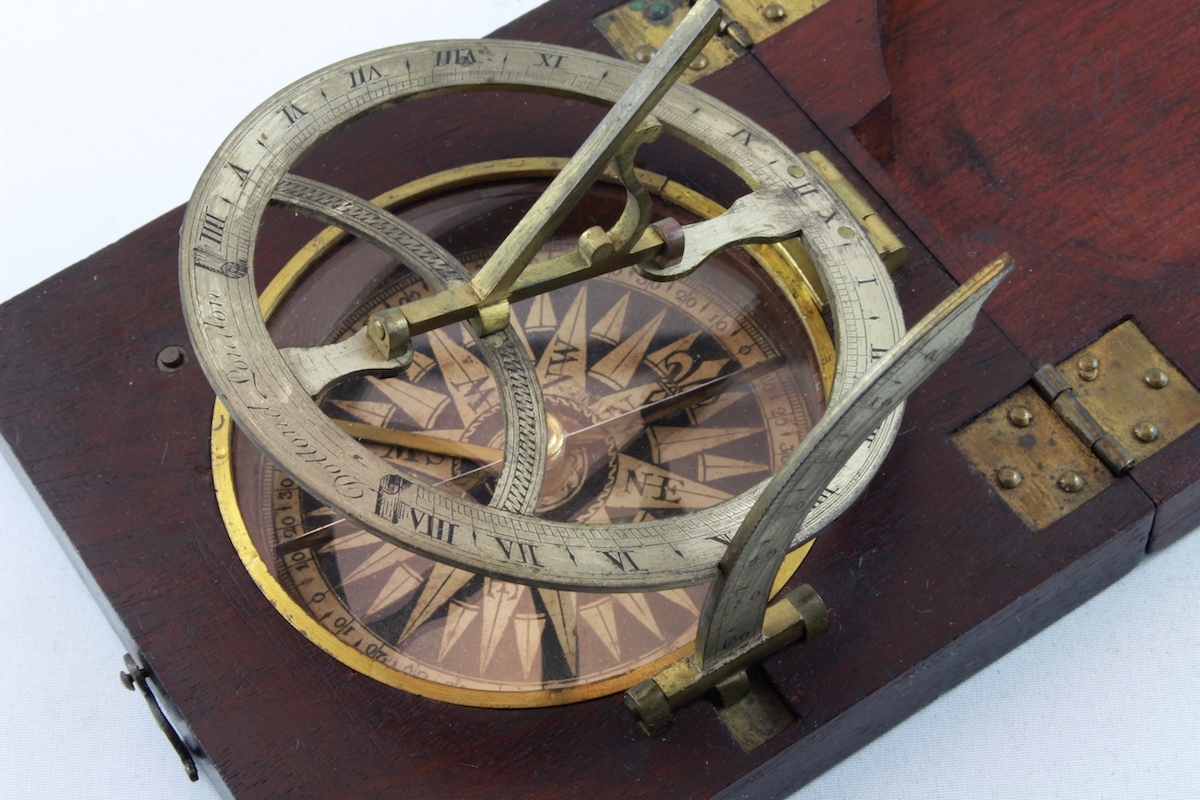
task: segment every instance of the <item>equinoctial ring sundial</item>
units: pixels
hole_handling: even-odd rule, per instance
[[[703,680],[720,681],[788,640],[817,633],[820,599],[779,601],[800,616],[775,631],[766,604],[785,556],[855,500],[878,467],[896,433],[903,397],[963,339],[982,301],[1009,266],[1002,258],[905,338],[895,292],[873,242],[812,157],[797,156],[745,116],[673,80],[693,59],[721,21],[717,2],[700,2],[643,70],[591,54],[537,43],[461,41],[399,46],[333,65],[278,93],[243,122],[213,157],[189,205],[179,248],[184,308],[198,356],[229,415],[275,466],[238,453],[236,476],[229,476],[229,424],[218,407],[213,445],[219,481],[265,511],[247,527],[233,492],[222,495],[224,513],[248,567],[279,609],[325,648],[355,667],[429,696],[487,705],[557,704],[626,687],[698,646],[688,662]],[[581,99],[613,107],[571,159],[478,164],[426,179],[439,193],[402,187],[376,203],[289,171],[317,142],[368,112],[424,95],[495,88]],[[270,287],[284,319],[271,340],[254,286],[254,243],[262,215],[271,204],[312,216],[337,228]],[[639,146],[665,135],[700,150],[741,177],[748,192],[725,210],[676,190],[633,166]],[[322,285],[356,272],[368,280],[333,308]],[[628,701],[647,731],[666,723],[649,705],[684,701],[631,696]],[[831,337],[817,307],[824,292],[834,325]],[[453,230],[444,246],[419,226]],[[506,208],[512,232],[496,232],[498,208]],[[458,195],[454,223],[444,220],[446,197]],[[490,217],[486,235],[472,234],[472,219]],[[358,237],[354,245],[334,247],[344,233]]]

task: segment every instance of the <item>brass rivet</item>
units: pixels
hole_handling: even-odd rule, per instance
[[[645,13],[646,18],[652,21],[660,22],[672,16],[673,12],[673,7],[671,3],[667,2],[655,2],[647,7]]]
[[[709,64],[709,59],[704,54],[700,54],[689,65],[690,69],[698,71],[707,68]]]
[[[1085,381],[1094,381],[1097,376],[1100,363],[1098,357],[1091,353],[1087,353],[1080,357],[1077,363],[1079,377]]]
[[[848,240],[853,238],[855,233],[853,229],[847,226],[839,227],[838,232],[841,237]]]
[[[1157,389],[1161,389],[1168,385],[1169,381],[1169,376],[1165,371],[1159,368],[1151,368],[1146,371],[1144,378],[1145,382],[1152,388]]]
[[[181,368],[187,362],[187,353],[185,349],[176,345],[171,345],[164,348],[157,354],[156,361],[158,368],[164,372],[173,372]]]
[[[1085,485],[1084,478],[1078,473],[1074,471],[1067,471],[1059,478],[1058,483],[1059,488],[1067,493],[1076,493],[1083,489]]]
[[[1134,429],[1134,433],[1137,438],[1143,442],[1147,443],[1155,441],[1159,436],[1160,432],[1156,425],[1149,421],[1142,421],[1137,424]]]
[[[649,45],[640,45],[634,52],[634,58],[638,63],[647,64],[655,54],[655,48]]]
[[[803,167],[799,165],[793,165],[788,167],[787,171],[790,177],[800,178],[804,177],[806,173]]]
[[[776,22],[785,18],[787,13],[783,6],[778,3],[771,3],[764,8],[763,15],[768,21]]]
[[[1021,482],[1023,478],[1022,474],[1016,469],[1011,467],[1006,466],[998,469],[996,475],[998,483],[1005,489],[1012,489],[1017,487]]]
[[[1021,406],[1015,406],[1008,411],[1008,419],[1014,426],[1022,428],[1027,427],[1032,423],[1033,418],[1033,414],[1027,407]]]

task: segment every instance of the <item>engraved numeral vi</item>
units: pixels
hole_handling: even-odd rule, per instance
[[[614,567],[619,569],[623,572],[628,571],[640,571],[641,569],[633,560],[630,553],[625,551],[601,551],[602,553]]]
[[[296,105],[296,104],[292,103],[280,109],[281,113],[287,118],[289,124],[293,125],[302,117],[309,113]]]

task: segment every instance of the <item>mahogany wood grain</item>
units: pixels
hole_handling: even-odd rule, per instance
[[[1103,0],[1067,5],[1005,0],[965,13],[960,5],[939,0],[896,0],[881,3],[875,25],[866,0],[835,0],[812,15],[808,42],[837,42],[817,59],[795,39],[773,38],[755,51],[757,56],[958,281],[997,251],[1007,250],[1020,268],[997,292],[992,317],[1023,353],[1038,364],[1059,362],[1128,318],[1196,385],[1200,377],[1200,273],[1188,210],[1200,206],[1200,128],[1197,124],[1200,66],[1192,56],[1200,46],[1200,10],[1189,4],[1170,4],[1149,15]],[[1196,509],[1193,488],[1200,479],[1200,455],[1193,436],[1134,470],[1134,478],[1159,505],[1151,547],[1157,550],[1185,533]]]
[[[822,536],[797,579],[815,585],[831,608],[832,628],[823,638],[772,657],[763,669],[799,717],[798,723],[752,754],[742,753],[703,702],[684,709],[662,736],[647,740],[630,722],[618,697],[540,711],[466,709],[407,695],[355,674],[311,645],[274,612],[243,570],[217,514],[207,458],[212,394],[194,360],[176,373],[161,373],[154,360],[162,346],[187,344],[174,280],[180,208],[0,307],[0,429],[229,790],[241,797],[532,797],[776,796],[819,773],[1136,566],[1157,513],[1167,531],[1196,525],[1199,434],[1195,431],[1071,515],[1038,534],[1027,530],[950,444],[948,434],[1023,384],[1040,363],[1059,359],[1130,315],[1194,381],[1200,370],[1200,346],[1192,334],[1199,301],[1182,230],[1138,174],[1160,174],[1187,201],[1200,183],[1161,125],[1184,131],[1196,104],[1147,47],[1189,47],[1181,19],[1106,49],[1106,39],[1137,15],[1070,14],[1031,1],[1003,0],[967,14],[947,0],[888,3],[879,18],[868,0],[837,0],[699,86],[749,113],[796,150],[821,149],[831,154],[910,244],[914,255],[897,280],[909,322],[934,306],[975,266],[1003,248],[1015,253],[1024,270],[992,299],[974,337],[910,402],[903,433],[864,499]],[[330,138],[297,171],[370,196],[449,163],[449,152],[468,152],[475,160],[514,155],[566,155],[598,110],[555,100],[482,93],[408,103]],[[612,3],[555,0],[497,33],[608,51],[587,21]],[[719,199],[738,195],[737,180],[705,160],[658,143],[639,160]],[[318,227],[291,214],[270,214],[257,249],[260,286]],[[1102,146],[1113,137],[1138,142],[1141,166]],[[1045,158],[1020,157],[1022,137],[1033,137]],[[989,24],[1014,33],[994,40],[974,35]],[[445,124],[457,114],[490,121],[488,126]],[[81,325],[48,327],[46,308]],[[852,67],[855,81],[836,86],[837,65]],[[1109,83],[1118,56],[1125,84]]]

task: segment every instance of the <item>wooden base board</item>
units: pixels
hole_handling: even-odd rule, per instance
[[[856,705],[851,706],[852,711],[862,706],[864,710],[858,713],[868,715],[862,720],[871,719],[869,727],[872,733],[881,725],[890,724],[879,720],[880,708],[886,707],[892,715],[903,715],[914,703],[922,702],[932,693],[953,682],[963,669],[970,670],[974,663],[971,659],[953,669],[938,666],[938,654],[946,653],[945,658],[949,658],[949,649],[945,646],[931,651],[920,660],[921,665],[928,661],[931,665],[922,671],[915,665],[908,668],[916,672],[895,673],[907,675],[911,684],[913,676],[919,676],[921,680],[928,680],[928,684],[918,685],[917,691],[905,692],[895,689],[890,693],[884,689],[876,689],[863,695]],[[101,473],[100,480],[82,483],[62,479],[55,485],[42,490],[48,497],[48,501],[53,498],[57,513],[64,519],[64,525],[76,526],[97,521],[118,511],[121,516],[132,515],[134,510],[124,505],[124,501],[117,498],[118,506],[112,506],[114,498],[101,492],[86,501],[78,496],[81,492],[92,493],[103,487],[105,476]],[[167,385],[154,383],[153,376],[146,377],[142,372],[147,363],[141,358],[159,341],[168,340],[178,332],[178,327],[170,323],[162,323],[156,329],[151,321],[149,330],[143,335],[131,338],[125,342],[125,351],[108,362],[98,355],[93,375],[102,375],[107,367],[115,367],[121,376],[137,380],[139,388],[154,394]],[[1074,556],[1080,556],[1077,560],[1088,565],[1085,569],[1099,582],[1116,576],[1132,562],[1134,548],[1129,548],[1130,538],[1143,534],[1130,532],[1137,531],[1141,518],[1136,521],[1131,520],[1127,530],[1113,533],[1112,544],[1100,545],[1090,550],[1075,543],[1072,532],[1068,531],[1063,537],[1076,548],[1070,552]],[[65,432],[61,440],[49,443],[50,451],[43,455],[31,456],[26,451],[22,456],[29,471],[37,479],[39,473],[45,476],[46,470],[41,466],[43,459],[65,463],[69,458],[70,443],[100,439],[110,439],[115,442],[121,442],[128,438],[128,444],[137,447],[129,430],[143,421],[141,416],[130,419],[115,420],[110,428],[96,433],[93,429]],[[994,617],[1013,604],[998,606],[1002,610],[989,614],[987,608],[975,608],[962,612],[964,616],[975,620],[977,626],[986,632],[989,627],[1000,632],[990,636],[985,633],[979,634],[988,640],[980,643],[967,642],[978,649],[978,659],[984,659],[1003,650],[1006,644],[1028,630],[1018,627],[1014,629],[1012,623],[1006,628],[1002,621],[995,621]],[[842,614],[847,602],[831,599],[839,624],[843,625],[843,633],[852,629],[870,637],[863,640],[873,647],[895,647],[888,644],[893,638],[900,642],[906,638],[897,630],[893,629],[890,637],[884,633],[889,630],[887,622],[889,618],[886,613],[877,624],[867,620],[855,620],[853,615],[847,615],[843,621]],[[860,587],[854,583],[848,583],[847,571],[852,574],[854,570],[848,568],[859,559],[872,552],[876,547],[873,540],[868,537],[859,544],[852,546],[847,541],[847,551],[837,555],[829,554],[829,577],[833,584],[848,590],[841,596],[856,597],[855,589]],[[66,366],[74,366],[86,376],[90,359],[74,355],[68,356],[65,360],[60,357],[70,348],[71,343],[59,340],[46,343],[47,351],[37,350],[29,355],[31,363],[49,363]],[[156,429],[144,430],[157,443],[168,442],[183,445],[185,458],[190,458],[198,451],[203,449],[201,441],[197,441],[195,427],[182,423],[183,431],[170,425],[164,430]],[[152,642],[158,633],[158,627],[172,624],[170,620],[162,619],[167,616],[177,619],[173,613],[136,608],[125,612],[136,623],[130,630],[135,630],[140,638],[150,633]],[[232,594],[240,598],[253,597],[253,590],[236,582],[231,585],[224,583],[228,571],[224,569],[209,569],[207,573],[202,569],[190,572],[194,568],[190,566],[185,571],[186,578],[200,581],[220,579],[219,585],[223,587],[217,594]],[[1036,595],[1042,599],[1047,614],[1052,615],[1055,610],[1062,610],[1075,601],[1068,590],[1051,580],[1033,585],[1042,587],[1044,595]],[[113,556],[106,554],[108,545],[101,542],[87,542],[82,546],[77,542],[84,554],[85,562],[89,563],[94,571],[112,568],[107,562],[114,560]],[[904,581],[916,573],[916,564],[923,560],[917,555],[899,557],[899,566],[880,567],[880,573],[871,577],[886,578],[893,569]],[[161,519],[169,524],[176,522],[185,533],[185,538],[193,536],[202,531],[211,531],[207,524],[211,519],[202,522],[188,518],[182,519],[168,516]],[[5,422],[12,425],[5,428],[5,436],[12,437],[15,430],[21,429],[28,417],[16,417],[35,413],[26,408],[13,411],[7,406],[4,411]],[[173,248],[171,241],[172,226],[169,219],[157,238],[151,237],[147,244],[156,251],[169,253]],[[114,267],[103,259],[91,261],[65,280],[66,284],[81,284],[86,275],[93,274],[88,270],[101,267],[107,270]],[[191,701],[191,694],[200,694],[202,687],[194,686],[188,688],[188,679],[175,679],[171,694],[176,700]],[[116,598],[115,602],[139,604],[147,602],[147,598],[141,596],[141,590],[129,587],[118,587],[113,593]],[[214,615],[222,621],[203,624],[206,633],[223,632],[230,622],[229,617],[241,617],[241,611],[219,611]],[[214,563],[221,564],[228,554],[221,551],[220,543],[200,547],[196,555],[201,562],[211,555],[216,557]],[[211,655],[208,665],[226,670],[227,674],[240,675],[241,667],[239,661],[219,659],[213,664]],[[297,645],[280,645],[275,654],[303,658],[305,644],[301,642]],[[836,756],[844,749],[853,744],[853,739],[847,739],[838,747],[828,747],[829,756],[814,757],[813,765],[819,765]],[[123,468],[117,473],[118,479],[134,483],[147,479],[146,475],[139,475],[136,467],[131,470]],[[899,532],[916,530],[909,527],[908,518],[920,512],[910,509],[902,513],[894,539],[901,539]],[[787,695],[797,703],[813,705],[813,701],[805,701],[799,685],[801,681],[798,677]],[[968,574],[975,578],[984,571],[989,555],[974,556],[980,561],[973,566],[967,566]],[[832,706],[832,701],[822,699],[802,717],[802,721],[807,718],[820,719],[823,713],[822,702]],[[151,463],[149,447],[132,452],[131,461],[146,458],[143,463]],[[915,470],[905,466],[893,469],[894,480],[901,481]],[[1016,366],[1010,366],[1003,373],[1010,382],[1021,372],[1022,366],[1018,358]],[[834,733],[839,729],[839,725],[829,721],[821,730],[828,728],[826,742],[838,738]],[[220,692],[230,692],[231,683],[219,681],[207,689]],[[18,312],[6,306],[4,320],[6,335],[11,321]],[[200,502],[202,492],[185,489],[182,494],[189,502],[194,499]],[[165,295],[161,297],[154,296],[155,304],[168,309],[173,298]],[[131,291],[145,287],[133,279],[126,279],[123,275],[120,279]],[[852,654],[848,652],[838,657],[830,655],[814,655],[813,658],[835,659],[835,666],[841,666],[840,658],[848,658]],[[857,729],[858,716],[846,716],[835,718],[850,720],[840,725],[848,725]],[[118,315],[107,319],[111,326],[121,326],[127,320]],[[169,407],[175,410],[187,411],[187,404],[169,400]],[[325,673],[323,682],[337,684],[342,682],[338,676]],[[919,305],[926,302],[923,297],[906,296],[907,303]],[[245,782],[257,782],[256,778],[251,777],[252,769],[247,769],[241,780]],[[956,637],[934,630],[934,635],[942,635],[942,641],[958,641]],[[147,553],[136,557],[137,561],[146,566],[151,559]],[[887,555],[894,553],[899,544],[890,542],[885,548]],[[897,663],[903,664],[912,658],[912,654],[901,653]],[[41,412],[47,415],[66,410],[61,407],[53,407]],[[24,340],[13,340],[18,342],[14,350],[27,349]],[[945,401],[940,395],[935,395],[928,400],[936,404]],[[942,286],[931,279],[925,286],[938,289]],[[193,720],[206,718],[210,712],[201,711]],[[1018,607],[1016,618],[1024,619],[1028,616]],[[3,382],[6,388],[16,385],[10,382],[7,373]],[[920,443],[906,444],[902,442],[900,446],[915,448],[921,447]],[[179,610],[187,610],[196,608],[185,603]],[[863,577],[861,585],[881,585],[869,582]],[[174,658],[165,656],[157,660],[171,662]],[[693,713],[700,715],[706,713],[706,709],[698,709]],[[1114,548],[1124,555],[1120,558],[1109,548]],[[814,738],[811,747],[816,748],[820,740]],[[151,644],[152,649],[166,649],[160,641],[158,648]],[[135,251],[126,250],[118,254],[126,256]],[[778,679],[787,686],[786,675]],[[205,514],[202,509],[198,520],[204,520]],[[221,752],[227,747],[219,746],[214,752]],[[774,665],[781,674],[786,672],[778,665]],[[904,699],[896,698],[897,691],[904,695]],[[938,539],[939,545],[947,542],[946,538]],[[114,476],[110,474],[106,480],[111,483]],[[1034,548],[1033,552],[1042,555],[1046,554]],[[206,734],[201,740],[207,742],[210,737]],[[163,678],[170,686],[173,679]],[[5,356],[9,354],[7,338]],[[32,330],[34,324],[31,320],[28,330]],[[162,512],[166,509],[150,509],[156,512]],[[127,449],[122,447],[117,450],[122,453]],[[1130,499],[1127,495],[1121,495],[1124,500]],[[616,723],[617,717],[613,716],[611,721]],[[870,517],[869,510],[862,513]],[[836,593],[826,599],[838,597]],[[192,375],[188,380],[194,380],[196,376]],[[204,508],[202,502],[196,508]],[[948,584],[946,588],[953,588],[953,584]],[[249,624],[246,619],[242,619],[242,623]],[[291,632],[285,629],[284,636]],[[80,383],[87,383],[86,377]],[[1111,515],[1112,509],[1105,509]],[[114,570],[120,573],[120,567]],[[1084,587],[1089,588],[1085,580]],[[785,673],[799,675],[803,673]],[[985,356],[989,361],[992,356]],[[979,400],[979,396],[971,399]],[[882,594],[890,594],[880,590]],[[962,652],[955,648],[954,652]],[[928,632],[923,626],[922,631]]]

